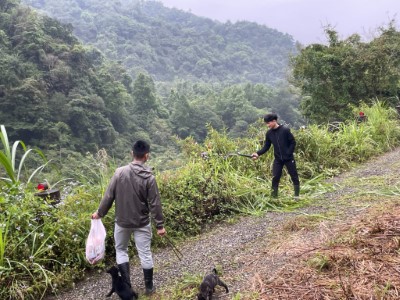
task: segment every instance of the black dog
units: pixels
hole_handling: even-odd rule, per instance
[[[198,296],[198,300],[208,300],[206,299],[212,300],[212,296],[216,286],[219,285],[225,288],[227,294],[229,291],[227,285],[222,281],[218,278],[217,271],[214,267],[213,272],[213,273],[206,276],[200,286],[200,293],[196,296]]]
[[[123,300],[136,300],[138,297],[137,293],[133,291],[131,287],[129,286],[127,282],[125,282],[119,274],[119,270],[115,265],[108,270],[106,272],[110,274],[112,278],[112,288],[110,292],[106,295],[106,297],[110,297],[114,292]]]

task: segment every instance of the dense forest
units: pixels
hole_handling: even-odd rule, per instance
[[[63,24],[26,6],[20,5],[19,1],[6,0],[1,5],[0,37],[1,59],[0,89],[1,105],[0,120],[7,127],[10,139],[21,139],[30,145],[39,147],[44,150],[60,153],[61,150],[82,152],[93,151],[103,147],[110,150],[113,155],[124,151],[134,139],[143,138],[151,141],[156,152],[162,152],[173,146],[173,135],[183,138],[192,136],[198,141],[203,141],[207,134],[206,123],[219,130],[225,129],[234,137],[244,135],[249,125],[255,122],[268,110],[277,111],[283,120],[297,125],[302,121],[298,109],[298,96],[289,92],[288,86],[283,84],[275,87],[260,83],[242,83],[234,84],[220,83],[192,82],[185,80],[176,81],[165,94],[159,92],[156,81],[149,74],[139,73],[133,80],[121,63],[109,60],[97,48],[83,44],[74,36],[71,24]]]
[[[105,146],[114,143],[118,134],[122,134],[128,130],[128,110],[131,105],[128,88],[123,83],[124,74],[119,70],[111,70],[102,63],[101,55],[97,50],[86,48],[75,38],[69,28],[46,16],[39,16],[29,8],[18,6],[17,1],[2,1],[0,25],[0,99],[0,119],[8,128],[11,136],[20,138],[28,143],[47,149],[53,147],[67,147],[73,150],[89,151],[94,145]]]
[[[245,21],[233,23],[223,23],[196,16],[190,13],[165,7],[159,2],[154,1],[124,0],[23,0],[23,2],[42,11],[66,24],[72,24],[75,34],[82,42],[95,46],[109,59],[121,61],[134,79],[139,73],[146,72],[157,81],[169,82],[179,79],[194,81],[237,83],[248,81],[256,83],[264,83],[275,84],[285,79],[288,68],[289,54],[296,53],[295,43],[291,36],[255,23]]]

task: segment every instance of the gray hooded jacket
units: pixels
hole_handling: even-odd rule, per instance
[[[151,169],[139,163],[133,162],[128,165],[118,168],[112,178],[102,200],[98,209],[99,216],[102,217],[106,215],[115,200],[115,220],[118,226],[126,228],[138,228],[146,226],[150,223],[150,213],[158,229],[163,228],[164,221],[158,187],[154,176]]]

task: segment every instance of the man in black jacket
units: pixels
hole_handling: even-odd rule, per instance
[[[294,187],[294,192],[295,198],[298,198],[300,191],[300,185],[295,160],[293,155],[296,143],[293,135],[290,131],[290,129],[281,125],[277,122],[278,116],[273,113],[265,115],[264,120],[269,129],[266,134],[265,144],[262,149],[252,154],[253,159],[258,159],[259,156],[267,152],[271,146],[271,143],[274,147],[274,158],[273,166],[272,193],[271,195],[276,198],[278,195],[278,189],[283,167],[286,166]]]

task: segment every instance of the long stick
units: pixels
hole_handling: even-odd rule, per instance
[[[252,157],[254,156],[246,154],[242,154],[238,152],[237,151],[237,155],[250,158],[254,158]]]
[[[166,238],[167,241],[171,247],[174,253],[180,261],[182,260],[183,256],[183,255],[180,251],[173,243],[168,237],[168,236],[165,235],[164,238]]]
[[[224,157],[225,159],[231,156],[241,156],[249,158],[250,158],[254,157],[252,155],[244,154],[237,152],[233,153],[230,153],[228,154]]]

